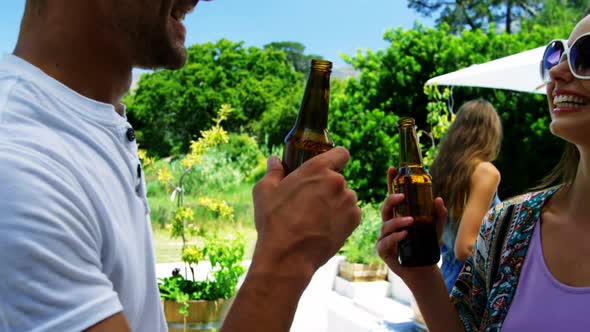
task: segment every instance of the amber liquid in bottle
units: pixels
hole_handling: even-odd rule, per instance
[[[398,258],[401,265],[406,266],[422,266],[436,264],[440,257],[440,251],[434,218],[434,209],[431,177],[424,167],[414,127],[414,120],[410,118],[404,118],[399,121],[400,139],[400,164],[397,177],[393,180],[392,187],[395,193],[403,193],[405,197],[403,202],[395,209],[396,216],[414,216],[414,223],[407,228],[408,236],[398,244]]]
[[[311,61],[311,66],[303,98],[300,107],[295,125],[286,136],[284,142],[283,159],[282,159],[287,175],[309,159],[334,147],[334,143],[327,130],[329,101],[330,77],[332,62],[315,59]]]

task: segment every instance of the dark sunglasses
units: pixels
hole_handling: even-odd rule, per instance
[[[566,40],[558,39],[551,41],[546,47],[540,66],[541,79],[546,83],[550,81],[550,77],[549,73],[550,69],[557,65],[566,58],[568,63],[569,68],[574,77],[581,79],[590,79],[590,33],[585,33],[577,38],[573,43],[571,47],[568,47]]]

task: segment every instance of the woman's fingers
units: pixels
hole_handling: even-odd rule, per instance
[[[391,257],[397,257],[397,246],[400,241],[406,238],[408,234],[407,231],[404,230],[399,232],[391,233],[389,235],[379,239],[376,246],[376,249],[380,257],[381,257],[389,264],[393,263],[388,260]]]
[[[392,166],[390,166],[388,170],[387,178],[388,178],[387,182],[388,188],[388,193],[391,195],[393,192],[392,183],[393,179],[397,176],[398,172],[396,168]]]
[[[401,217],[388,220],[383,223],[376,247],[378,253],[388,264],[395,264],[395,260],[390,262],[391,257],[397,257],[397,244],[402,240],[406,238],[408,234],[406,228],[413,223],[413,217]]]
[[[379,236],[379,240],[380,240],[394,233],[398,233],[403,231],[413,223],[413,217],[402,217],[400,218],[396,218],[386,221],[382,224],[381,231]]]
[[[404,199],[404,195],[402,194],[392,194],[394,195],[389,195],[385,200],[382,206],[381,211],[381,216],[383,221],[385,221],[393,218],[395,214],[394,211],[396,206],[400,204]]]
[[[435,219],[437,231],[437,233],[439,236],[439,241],[442,236],[442,233],[445,225],[447,221],[448,212],[446,207],[445,207],[443,199],[439,197],[437,197],[434,201]]]

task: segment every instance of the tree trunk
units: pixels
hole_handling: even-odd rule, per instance
[[[506,32],[510,34],[511,32],[511,13],[512,1],[510,0],[506,0]]]

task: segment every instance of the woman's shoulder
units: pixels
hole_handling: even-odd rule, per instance
[[[539,212],[547,199],[557,191],[561,186],[556,186],[554,187],[548,188],[541,190],[529,192],[506,199],[491,209],[488,213],[488,218],[490,221],[490,227],[493,227],[497,225],[500,219],[508,218],[514,221],[521,218],[514,218],[524,210],[535,212]]]
[[[501,176],[499,171],[491,162],[483,161],[477,164],[471,176],[471,181],[472,185],[477,184],[482,185],[489,186],[495,190],[500,182]]]
[[[493,163],[486,161],[481,161],[476,165],[474,170],[473,172],[473,176],[492,177],[500,179],[500,173],[499,171]]]

